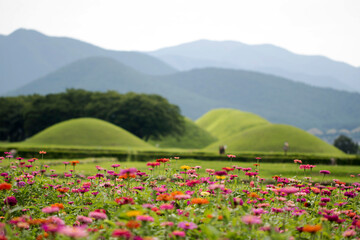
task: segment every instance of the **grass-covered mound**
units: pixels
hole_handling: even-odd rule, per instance
[[[154,145],[156,145],[161,148],[176,148],[195,149],[199,149],[203,148],[216,141],[218,139],[213,136],[208,132],[197,125],[191,120],[185,117],[185,130],[182,136],[177,137],[171,136],[164,137],[159,140],[151,140],[150,142]]]
[[[322,153],[338,155],[344,154],[335,147],[308,133],[307,132],[293,126],[277,124],[265,124],[267,125],[257,126],[222,139],[210,145],[205,149],[210,150],[217,150],[220,145],[227,145],[227,152],[255,151],[262,152],[282,152],[285,141],[289,143],[289,148],[288,152],[292,153],[296,152],[301,153]]]
[[[255,114],[241,111],[233,109],[216,109],[210,111],[197,120],[196,124],[210,133],[219,139],[223,139],[243,131],[257,126],[270,124],[267,120]]]
[[[152,146],[125,130],[117,126],[102,120],[91,118],[79,118],[77,119],[68,120],[54,125],[40,132],[22,143],[24,145],[39,145],[43,146],[56,145],[91,146],[111,146],[124,147],[147,148],[152,148]]]

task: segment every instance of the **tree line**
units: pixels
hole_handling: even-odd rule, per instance
[[[134,93],[120,94],[114,91],[102,92],[92,92],[84,90],[74,89],[68,89],[66,92],[46,95],[45,96],[36,94],[27,96],[7,97],[0,97],[0,141],[21,141],[35,134],[56,123],[74,118],[87,117],[92,117],[104,120],[112,123],[123,128],[146,141],[150,138],[156,139],[170,134],[180,136],[184,129],[184,118],[181,114],[178,106],[169,103],[167,99],[155,94],[140,94]]]

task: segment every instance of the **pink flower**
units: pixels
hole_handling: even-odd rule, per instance
[[[262,222],[260,217],[251,215],[246,215],[248,216],[243,216],[242,219],[243,222],[248,225],[261,224]]]
[[[67,226],[65,227],[60,229],[59,233],[63,235],[68,236],[72,238],[81,238],[89,236],[85,228],[79,227],[73,227]]]
[[[299,191],[298,188],[292,187],[285,187],[287,188],[283,188],[277,191],[280,191],[278,192],[286,193],[287,195],[295,193]]]
[[[154,220],[154,218],[148,215],[140,215],[136,217],[136,220],[143,221],[153,222]]]
[[[342,235],[344,237],[351,237],[356,235],[356,232],[353,230],[349,230],[345,231]]]
[[[159,225],[161,226],[172,226],[175,224],[172,222],[164,222]]]
[[[165,210],[170,210],[174,208],[175,207],[171,204],[162,204],[160,207],[160,209]]]
[[[194,229],[198,227],[195,223],[191,222],[187,222],[186,221],[178,223],[178,227],[181,228],[185,229],[186,230],[190,229]]]
[[[43,214],[44,213],[49,213],[47,214],[58,212],[59,210],[59,208],[57,207],[46,207],[42,209]]]
[[[326,170],[320,170],[320,174],[322,174],[326,175],[330,174],[330,171]]]
[[[79,223],[91,224],[93,221],[91,218],[83,216],[79,215],[81,216],[77,216],[77,221],[81,222]]]
[[[186,235],[184,231],[180,231],[176,230],[177,231],[173,231],[172,233],[174,236],[185,237]]]
[[[99,220],[100,219],[107,219],[107,215],[105,213],[101,212],[94,211],[89,213],[89,217],[92,218]]]
[[[115,229],[112,234],[112,237],[118,237],[118,238],[122,237],[126,239],[130,239],[132,235],[130,231],[123,229]]]

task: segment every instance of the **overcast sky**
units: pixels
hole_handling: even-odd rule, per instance
[[[35,29],[48,35],[57,36],[67,36],[86,41],[105,48],[120,50],[138,50],[147,51],[200,39],[219,40],[233,40],[251,44],[270,43],[287,49],[296,53],[312,55],[322,55],[360,67],[360,0],[220,0],[216,1],[210,0],[93,0],[0,0],[0,34],[8,34],[19,28]]]

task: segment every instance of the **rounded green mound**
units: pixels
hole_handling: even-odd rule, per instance
[[[197,125],[191,120],[185,117],[185,130],[182,136],[174,137],[176,136],[167,136],[162,138],[158,140],[151,140],[150,142],[157,146],[161,148],[174,148],[195,149],[199,149],[203,148],[216,141],[217,139],[208,132]]]
[[[258,115],[247,112],[243,112],[235,109],[216,109],[208,112],[196,121],[196,124],[210,133],[219,139],[223,139],[230,136],[248,129],[262,125],[270,124],[266,119],[262,118]]]
[[[211,150],[217,150],[221,144],[227,146],[227,152],[257,151],[258,152],[282,152],[284,144],[286,141],[289,145],[288,153],[322,153],[338,155],[344,154],[340,150],[316,137],[298,128],[289,125],[273,124],[268,124],[249,129],[220,140],[208,146],[206,149]]]
[[[117,126],[102,120],[91,118],[80,118],[65,121],[54,125],[44,130],[25,141],[24,144],[35,145],[62,145],[85,146],[103,146],[126,147],[147,148],[151,148],[152,146],[125,130]]]

